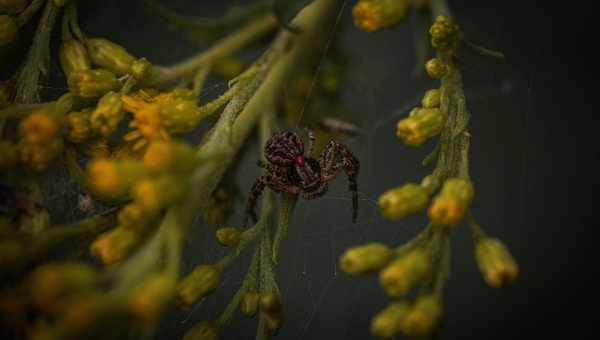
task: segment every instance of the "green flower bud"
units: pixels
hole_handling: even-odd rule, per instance
[[[77,40],[71,39],[64,42],[61,46],[59,52],[59,57],[62,68],[64,72],[67,77],[74,71],[79,70],[89,70],[91,66],[89,58],[88,53],[84,45]]]
[[[158,214],[161,209],[173,203],[179,199],[186,187],[175,177],[170,175],[162,175],[158,177],[142,179],[136,182],[131,191],[131,195],[134,199],[134,202],[140,205],[147,213]]]
[[[377,271],[386,265],[393,256],[393,252],[390,248],[383,244],[377,243],[370,243],[365,245],[354,247],[347,249],[340,259],[340,266],[343,271],[349,274],[362,274]]]
[[[392,338],[398,335],[400,331],[400,321],[405,318],[411,308],[407,302],[402,301],[393,303],[376,315],[371,322],[371,333],[376,337],[386,339]]]
[[[91,115],[91,125],[94,130],[104,137],[110,136],[117,128],[125,114],[121,97],[118,93],[111,91],[103,96],[99,101],[96,108]]]
[[[397,129],[396,133],[398,137],[402,139],[405,144],[412,146],[419,146],[428,139],[437,135],[442,131],[445,121],[445,117],[439,108],[422,108],[412,112],[410,117],[400,120],[397,124]]]
[[[132,73],[132,65],[135,61],[137,59],[133,56],[123,47],[106,39],[100,38],[92,38],[87,40],[87,43],[90,56],[93,63],[98,66],[109,70],[120,76],[130,74]]]
[[[175,279],[171,276],[164,273],[151,275],[139,284],[132,292],[127,304],[128,310],[134,317],[148,325],[155,323],[170,300],[175,284]]]
[[[360,28],[368,32],[374,32],[386,27],[392,26],[397,23],[405,17],[409,5],[408,1],[390,0],[360,0],[353,8],[352,12],[355,25]]]
[[[219,329],[218,324],[214,321],[202,321],[190,329],[184,336],[182,340],[218,340],[219,334]]]
[[[152,64],[145,58],[141,58],[136,60],[132,63],[131,69],[131,73],[136,79],[143,80],[150,76],[152,72]]]
[[[427,276],[430,270],[430,257],[428,252],[422,248],[417,248],[401,256],[393,261],[380,271],[379,279],[382,287],[390,296],[400,296],[406,294]]]
[[[93,110],[92,108],[87,108],[79,112],[71,112],[66,115],[67,134],[67,138],[72,142],[79,143],[92,137],[92,131],[90,121],[90,117]]]
[[[431,37],[431,44],[435,49],[443,51],[447,51],[455,49],[458,45],[460,39],[458,26],[456,25],[451,17],[440,15],[442,16],[438,16],[433,24],[430,28],[429,32]]]
[[[184,133],[193,129],[201,118],[202,118],[195,100],[176,99],[171,102],[169,102],[161,106],[161,124],[169,133]]]
[[[17,22],[15,18],[9,15],[0,15],[0,46],[4,46],[9,44],[16,40],[19,31],[19,27]]]
[[[133,248],[137,245],[140,240],[139,235],[132,231],[118,226],[117,228],[99,235],[96,239],[90,246],[90,253],[95,257],[102,261],[106,265],[111,265],[119,262],[126,257]]]
[[[441,318],[442,312],[441,304],[438,298],[432,295],[420,296],[411,307],[408,313],[400,322],[400,329],[402,333],[410,337],[417,337],[430,335],[437,327]]]
[[[68,76],[68,85],[71,93],[76,96],[87,98],[95,98],[100,97],[109,92],[118,90],[121,84],[120,83],[112,72],[102,69],[97,69],[95,70],[75,70]]]
[[[177,296],[179,301],[183,306],[188,307],[192,306],[196,301],[214,291],[218,287],[221,273],[215,266],[209,265],[199,265],[187,276],[178,284],[177,291]]]
[[[273,292],[260,293],[259,306],[262,311],[269,314],[276,314],[280,312],[282,307],[280,298],[278,294]]]
[[[241,239],[242,232],[238,229],[231,227],[227,227],[225,228],[221,228],[216,231],[216,237],[219,243],[224,246],[234,246],[238,244]]]
[[[423,209],[427,204],[429,197],[426,189],[419,185],[412,183],[408,183],[400,187],[389,190],[383,193],[379,198],[378,203],[383,215],[387,218],[395,220],[403,218],[408,215],[415,213]]]
[[[504,244],[499,239],[485,238],[477,242],[475,250],[475,258],[486,282],[492,287],[497,288],[503,287],[513,283],[516,279],[518,275],[518,265]]]
[[[190,172],[195,167],[195,151],[191,146],[183,142],[161,141],[154,141],[148,147],[143,157],[143,163],[145,168],[150,172],[154,174],[165,173],[176,173],[185,174]]]
[[[0,13],[17,14],[23,11],[30,1],[28,0],[0,0]]]
[[[0,140],[0,169],[5,170],[13,167],[17,165],[19,159],[19,155],[18,150],[16,145],[11,142],[7,140]]]
[[[428,211],[429,218],[435,225],[442,225],[453,226],[457,224],[461,221],[474,196],[474,190],[470,181],[457,178],[450,178],[445,181],[439,194],[434,199]]]
[[[266,326],[270,333],[274,335],[278,331],[281,326],[283,322],[283,317],[281,313],[266,313],[264,314]]]
[[[425,63],[425,68],[426,72],[430,78],[435,79],[440,79],[444,77],[447,73],[448,72],[448,68],[446,64],[441,59],[437,58],[432,58]]]
[[[440,106],[441,102],[441,90],[439,89],[429,89],[425,94],[422,100],[422,104],[423,108],[435,108]]]
[[[29,168],[35,171],[42,171],[46,169],[52,161],[58,157],[62,152],[64,147],[63,138],[54,138],[42,144],[35,144],[29,143],[23,140],[18,144],[21,162],[25,164]]]
[[[259,293],[253,290],[252,290],[245,293],[240,303],[240,311],[245,315],[251,317],[255,315],[257,311],[258,307],[259,299]]]

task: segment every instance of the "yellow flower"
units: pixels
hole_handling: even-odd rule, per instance
[[[20,123],[21,133],[26,141],[31,144],[40,144],[45,143],[57,136],[60,126],[56,119],[48,112],[44,110],[33,112]]]
[[[441,225],[453,226],[460,222],[472,200],[474,193],[472,184],[467,180],[452,178],[445,181],[441,191],[434,199],[429,209],[428,214],[430,219],[434,224]]]
[[[126,191],[126,189],[121,178],[116,162],[105,159],[99,159],[91,162],[88,167],[88,172],[92,186],[101,194],[113,197],[117,197],[123,195]]]
[[[187,144],[182,142],[160,141],[153,141],[146,150],[143,157],[143,164],[148,171],[155,174],[170,172],[178,172],[187,173],[191,171],[195,164],[195,150]]]
[[[398,137],[402,139],[405,144],[412,146],[419,146],[428,139],[437,135],[442,131],[445,121],[445,117],[439,108],[414,108],[409,117],[401,120],[397,124],[397,129],[396,133]]]
[[[395,24],[404,18],[409,4],[407,0],[360,0],[354,7],[352,11],[355,25],[368,32],[374,32],[384,28]]]

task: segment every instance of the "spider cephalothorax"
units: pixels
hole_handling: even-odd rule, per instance
[[[273,134],[265,145],[264,154],[267,164],[258,163],[267,170],[266,174],[258,177],[252,188],[247,205],[244,226],[250,216],[255,223],[257,219],[255,211],[256,202],[266,185],[276,192],[283,192],[297,195],[301,193],[303,197],[307,200],[322,196],[327,190],[329,181],[333,180],[343,168],[348,176],[349,184],[349,189],[352,193],[353,209],[352,221],[356,223],[358,205],[357,186],[356,181],[360,165],[358,161],[345,145],[331,141],[323,151],[318,160],[307,156],[311,153],[314,137],[309,131],[309,149],[307,153],[304,152],[304,145],[301,139],[296,133],[289,131]]]

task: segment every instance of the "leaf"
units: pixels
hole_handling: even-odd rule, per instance
[[[273,7],[273,11],[281,26],[282,26],[292,32],[297,33],[300,31],[299,28],[290,25],[291,22],[302,9],[314,1],[315,0],[274,0]]]

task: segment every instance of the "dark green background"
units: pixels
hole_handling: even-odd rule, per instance
[[[574,338],[591,325],[592,291],[587,288],[593,274],[598,273],[591,219],[598,211],[594,201],[598,152],[594,144],[597,132],[596,95],[592,73],[599,65],[592,50],[597,41],[591,31],[593,11],[580,7],[551,7],[545,2],[497,1],[449,1],[463,32],[473,41],[503,51],[508,59],[504,63],[464,53],[460,59],[472,122],[471,172],[476,191],[473,211],[481,225],[490,234],[504,240],[520,264],[520,276],[516,286],[498,291],[485,286],[472,257],[472,244],[466,229],[457,230],[453,244],[452,273],[445,290],[442,338],[509,339],[548,334]],[[426,89],[436,86],[435,81],[410,77],[414,62],[411,21],[374,35],[353,28],[350,11],[354,1],[347,1],[340,20],[341,38],[351,66],[350,77],[344,87],[343,101],[356,112],[355,122],[367,131],[363,136],[345,141],[361,160],[359,221],[352,225],[345,179],[338,179],[324,198],[299,204],[281,256],[278,272],[286,319],[278,339],[369,339],[369,319],[390,301],[378,286],[376,277],[350,277],[336,270],[337,260],[346,247],[376,240],[393,246],[404,242],[421,229],[426,219],[417,216],[398,223],[380,218],[375,201],[382,191],[409,181],[417,181],[428,172],[418,164],[434,144],[415,149],[403,145],[393,134],[396,120],[418,101]],[[157,64],[170,64],[204,48],[188,41],[142,9],[141,1],[100,1],[82,1],[82,29],[91,36],[104,36],[124,45],[136,55],[145,56]],[[177,338],[196,321],[217,317],[240,283],[240,278],[248,262],[247,257],[227,270],[221,288],[191,312],[174,311],[162,322],[159,339]],[[197,231],[188,240],[184,270],[189,271],[196,263],[218,259],[223,252],[207,234]],[[208,16],[221,14],[232,1],[195,1],[175,0],[162,2],[183,13]],[[246,150],[239,181],[244,197],[260,170],[253,165],[259,154],[254,145]],[[257,322],[237,315],[223,335],[224,339],[253,339]],[[55,71],[50,96],[64,92],[63,75]],[[206,99],[223,91],[227,85],[217,82],[208,89]],[[240,202],[232,223],[241,221]]]

